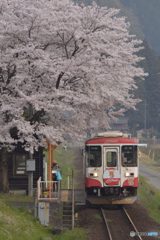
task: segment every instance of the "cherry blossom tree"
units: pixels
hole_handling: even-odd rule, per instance
[[[109,127],[109,119],[114,117],[130,108],[135,108],[137,101],[131,93],[136,87],[136,79],[145,77],[146,73],[141,68],[137,67],[137,63],[143,59],[135,54],[141,49],[140,44],[142,43],[133,36],[129,35],[129,23],[126,22],[124,17],[118,18],[117,15],[120,10],[103,7],[98,7],[95,2],[90,6],[80,5],[76,4],[71,0],[63,0],[59,1],[55,0],[3,0],[0,4],[0,89],[1,93],[0,106],[0,112],[1,116],[0,123],[1,128],[0,137],[0,145],[3,157],[0,161],[0,173],[6,169],[5,174],[7,173],[6,152],[12,150],[20,141],[26,150],[32,152],[41,146],[45,147],[47,138],[53,145],[54,141],[63,141],[65,135],[67,134],[76,139],[83,139],[87,125],[87,119],[89,115],[99,118],[105,127]],[[69,118],[64,117],[64,111],[71,113]],[[118,103],[119,109],[115,108]],[[107,109],[107,115],[104,110]]]

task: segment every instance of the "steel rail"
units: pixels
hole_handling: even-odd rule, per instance
[[[101,211],[106,225],[109,236],[110,240],[113,240],[109,227],[107,222],[106,217],[102,208],[101,207]]]
[[[123,209],[125,213],[133,227],[137,234],[137,237],[141,240],[142,240],[141,236],[138,235],[138,231],[130,217],[125,208],[123,206]]]

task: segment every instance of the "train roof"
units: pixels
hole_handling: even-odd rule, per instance
[[[88,139],[86,142],[86,144],[137,144],[137,141],[134,139],[129,138],[129,135],[127,134],[123,134],[122,132],[116,131],[110,131],[108,132],[98,133],[91,136],[91,139]]]
[[[86,141],[86,144],[137,144],[137,141],[135,139],[127,138],[119,138],[121,137],[117,138],[109,138],[105,137],[103,138],[98,138],[90,139]]]

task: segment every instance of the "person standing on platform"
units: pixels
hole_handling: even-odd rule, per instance
[[[52,166],[52,181],[54,181],[53,186],[53,191],[57,191],[56,190],[58,191],[58,181],[61,180],[62,180],[62,178],[59,170],[59,166],[57,165],[57,161],[53,161]]]

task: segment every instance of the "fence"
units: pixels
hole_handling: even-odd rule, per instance
[[[153,139],[149,138],[147,139],[139,139],[139,143],[145,143],[149,146],[153,146],[160,145],[160,139]]]
[[[67,141],[63,143],[63,147],[67,147],[76,148],[83,148],[84,146],[84,142],[72,141]]]
[[[59,201],[60,195],[60,181],[41,181],[41,176],[37,182],[37,201]]]

